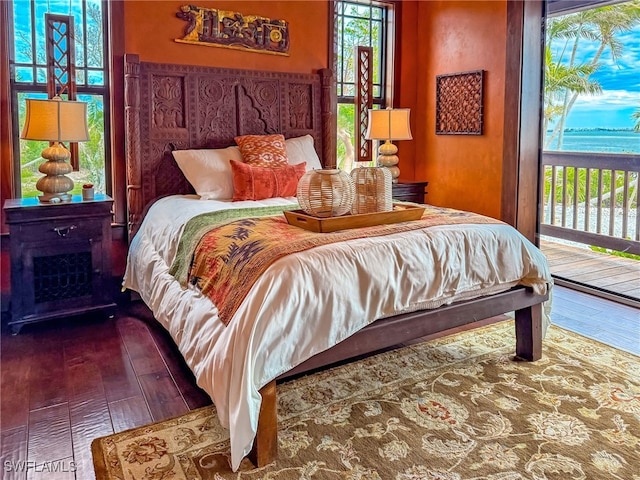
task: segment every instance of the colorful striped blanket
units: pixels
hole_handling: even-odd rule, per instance
[[[437,225],[502,223],[495,219],[468,212],[427,206],[421,220],[338,231],[330,233],[315,233],[288,224],[282,213],[284,209],[293,209],[298,207],[285,208],[281,206],[252,209],[235,209],[199,215],[188,222],[181,237],[176,258],[169,271],[185,289],[189,283],[196,285],[218,307],[220,320],[227,325],[257,279],[273,262],[287,255],[319,246],[353,239],[386,235],[405,232]]]

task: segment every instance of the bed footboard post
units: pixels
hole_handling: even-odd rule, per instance
[[[516,346],[516,356],[529,361],[535,361],[541,358],[542,354],[542,304],[539,303],[515,312]]]
[[[276,381],[273,380],[259,390],[262,400],[259,414],[257,431],[252,450],[249,454],[249,458],[256,467],[262,467],[275,461],[277,456],[277,412],[276,389]]]

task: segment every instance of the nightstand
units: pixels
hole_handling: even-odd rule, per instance
[[[425,200],[424,197],[426,193],[426,188],[429,182],[400,182],[392,184],[392,198],[398,200],[423,204]]]
[[[111,288],[111,209],[113,200],[105,195],[96,195],[94,200],[84,202],[80,196],[74,196],[71,202],[56,204],[42,204],[35,198],[7,200],[4,206],[10,237],[11,273],[11,317],[8,324],[16,335],[24,324],[76,315],[99,310],[115,311]]]

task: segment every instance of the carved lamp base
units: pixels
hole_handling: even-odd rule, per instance
[[[392,179],[392,183],[397,183],[400,171],[399,166],[398,168],[399,159],[396,154],[398,150],[396,145],[392,144],[390,140],[386,140],[378,149],[378,157],[377,162],[379,166],[387,168],[391,174]]]
[[[71,196],[68,192],[72,190],[74,186],[73,180],[65,175],[72,172],[73,168],[67,161],[70,157],[70,153],[60,142],[55,142],[53,145],[43,150],[41,155],[46,161],[39,166],[39,171],[46,175],[40,178],[36,184],[36,188],[43,193],[38,198],[41,203],[58,203],[71,201]]]

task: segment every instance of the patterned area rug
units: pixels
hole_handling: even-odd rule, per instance
[[[232,473],[229,468],[227,433],[219,426],[213,407],[206,407],[176,418],[94,440],[92,448],[97,479],[395,479],[472,480],[617,479],[640,480],[640,359],[553,326],[546,337],[543,358],[535,363],[513,361],[513,322],[504,323],[382,354],[278,386],[279,412],[279,455],[276,463],[257,470],[245,459],[239,472]]]

